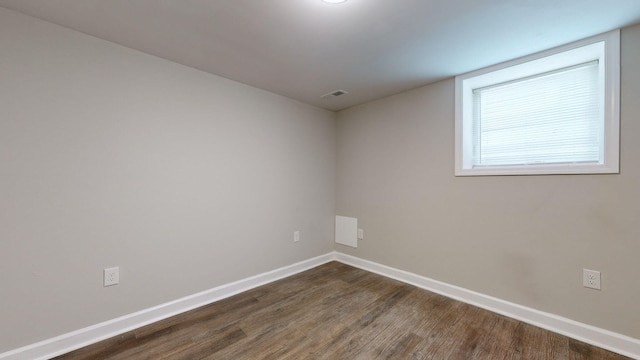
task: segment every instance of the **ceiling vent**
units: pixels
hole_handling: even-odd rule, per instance
[[[348,94],[348,92],[344,90],[335,90],[320,97],[325,100],[337,97],[343,95]]]

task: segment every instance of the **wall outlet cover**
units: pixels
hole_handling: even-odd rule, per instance
[[[116,285],[119,283],[119,267],[114,267],[110,268],[105,268],[104,271],[103,286],[106,287]]]
[[[590,288],[600,290],[601,288],[601,275],[599,271],[584,269],[583,270],[583,286],[587,288]]]

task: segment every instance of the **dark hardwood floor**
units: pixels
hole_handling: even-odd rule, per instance
[[[56,358],[60,360],[96,359],[384,359],[629,359],[605,350],[390,279],[336,262],[332,262],[299,274],[95,344]]]

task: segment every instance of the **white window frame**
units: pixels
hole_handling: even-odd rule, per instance
[[[457,76],[455,80],[455,176],[510,175],[619,173],[619,117],[620,61],[620,30],[610,32],[504,63]],[[474,167],[472,163],[473,147],[472,127],[473,123],[473,90],[479,88],[558,69],[593,60],[599,60],[604,96],[603,112],[604,118],[604,143],[601,161],[596,164],[565,163],[559,164],[539,164]],[[604,42],[603,51],[599,53],[588,45]]]

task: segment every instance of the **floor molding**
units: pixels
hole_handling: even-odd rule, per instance
[[[407,283],[481,308],[513,318],[553,332],[557,333],[636,359],[640,359],[640,340],[582,323],[556,315],[544,312],[462,288],[408,272],[370,261],[337,252],[334,257],[339,262]]]
[[[91,326],[56,337],[0,354],[0,360],[45,360],[112,337],[169,317],[191,310],[280,279],[305,271],[336,259],[336,254],[332,252],[327,254],[234,282],[217,287],[173,301]]]
[[[640,359],[640,340],[555,315],[530,308],[408,272],[338,252],[333,252],[221,286],[121,317],[0,354],[0,360],[44,360],[109,338],[146,325],[214,302],[254,288],[304,271],[334,260],[403,282],[482,308],[615,352],[636,359]]]

